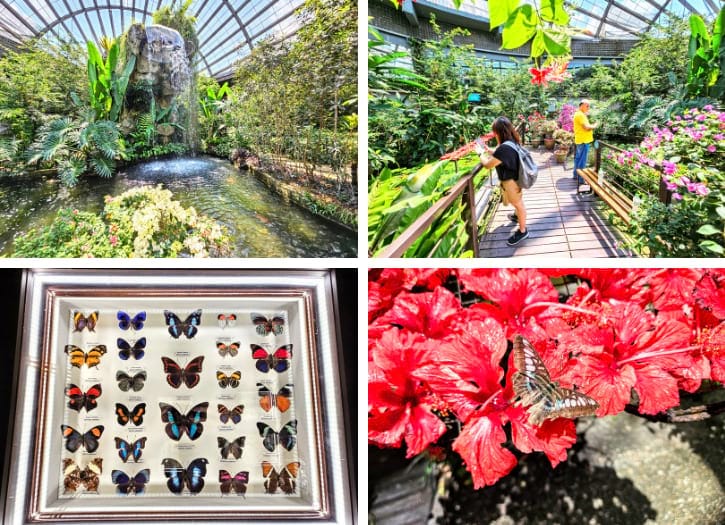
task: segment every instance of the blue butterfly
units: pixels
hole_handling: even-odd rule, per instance
[[[127,462],[130,457],[132,457],[134,462],[138,462],[142,454],[147,438],[143,437],[132,443],[130,443],[118,437],[115,437],[116,448],[119,450],[118,454],[124,463]]]
[[[132,478],[124,472],[117,470],[112,470],[112,480],[117,486],[117,490],[118,494],[123,494],[127,495],[132,493],[137,494],[145,493],[145,486],[150,480],[150,469],[144,469],[135,474]]]
[[[182,334],[186,336],[186,338],[193,338],[197,332],[197,326],[199,326],[201,321],[202,310],[199,309],[191,313],[183,322],[176,314],[168,310],[164,310],[165,321],[169,332],[174,338],[178,339]]]
[[[185,432],[192,441],[198,439],[201,435],[203,428],[202,422],[207,420],[207,416],[208,402],[204,402],[192,407],[187,414],[183,414],[173,406],[160,401],[161,417],[163,422],[167,423],[165,430],[166,434],[174,441],[179,441]]]
[[[204,477],[207,472],[206,465],[208,464],[208,460],[204,458],[199,458],[195,459],[185,468],[178,460],[170,458],[165,458],[162,462],[164,469],[164,474],[168,478],[167,485],[170,491],[176,494],[180,494],[186,485],[191,493],[199,493],[204,487]]]
[[[146,338],[142,337],[133,344],[133,346],[125,340],[121,338],[117,338],[117,346],[119,349],[119,357],[123,360],[128,360],[132,355],[137,361],[145,356]]]
[[[122,311],[118,311],[117,315],[117,319],[119,322],[119,328],[123,330],[127,330],[131,328],[136,331],[142,329],[146,320],[146,312],[144,311],[137,313],[134,317],[130,317],[127,313]]]

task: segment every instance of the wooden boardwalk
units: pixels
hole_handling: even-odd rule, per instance
[[[518,257],[522,256],[576,258],[631,257],[629,251],[623,249],[621,237],[606,218],[606,204],[602,203],[596,195],[577,195],[575,182],[572,177],[573,159],[567,158],[566,167],[555,162],[553,153],[541,149],[532,151],[532,155],[539,166],[539,174],[536,184],[529,190],[524,190],[524,200],[527,211],[527,226],[531,236],[514,247],[507,246],[506,241],[517,226],[506,217],[513,212],[513,207],[500,204],[487,231],[480,239],[480,256],[486,258]]]

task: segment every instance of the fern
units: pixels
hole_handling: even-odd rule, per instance
[[[88,161],[89,165],[92,167],[94,172],[101,177],[106,178],[111,178],[115,169],[115,163],[112,159],[108,159],[100,156],[95,157],[91,157]]]

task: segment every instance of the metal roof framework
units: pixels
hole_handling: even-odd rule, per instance
[[[664,22],[663,17],[684,18],[695,12],[707,19],[713,19],[719,11],[721,0],[564,0],[571,17],[571,26],[590,31],[594,38],[607,39],[631,39],[640,37],[644,33],[648,32],[659,22]],[[484,0],[464,0],[460,10],[473,16],[489,20],[488,2]],[[455,10],[452,0],[418,0],[414,3],[409,0],[404,1],[413,7],[428,4],[441,8]],[[536,0],[525,0],[529,3],[539,4]]]
[[[0,55],[3,49],[15,49],[26,39],[44,36],[58,40],[73,41],[83,44],[88,41],[99,42],[102,36],[119,37],[132,22],[152,24],[152,13],[165,5],[171,5],[171,0],[0,0]],[[225,78],[231,75],[234,63],[250,53],[257,42],[268,37],[277,40],[284,40],[294,35],[301,25],[295,11],[303,4],[303,0],[194,0],[186,13],[196,17],[197,21],[196,27],[199,40],[198,58],[200,67],[209,75],[216,78]]]

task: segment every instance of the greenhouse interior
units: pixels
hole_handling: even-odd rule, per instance
[[[76,0],[0,0],[0,257],[355,257],[357,252],[357,3],[353,0],[134,0],[91,2]]]
[[[719,258],[725,255],[725,69],[725,3],[713,0],[522,0],[500,1],[466,0],[368,0],[368,252],[375,257],[410,257]],[[527,169],[536,176],[532,184]]]

